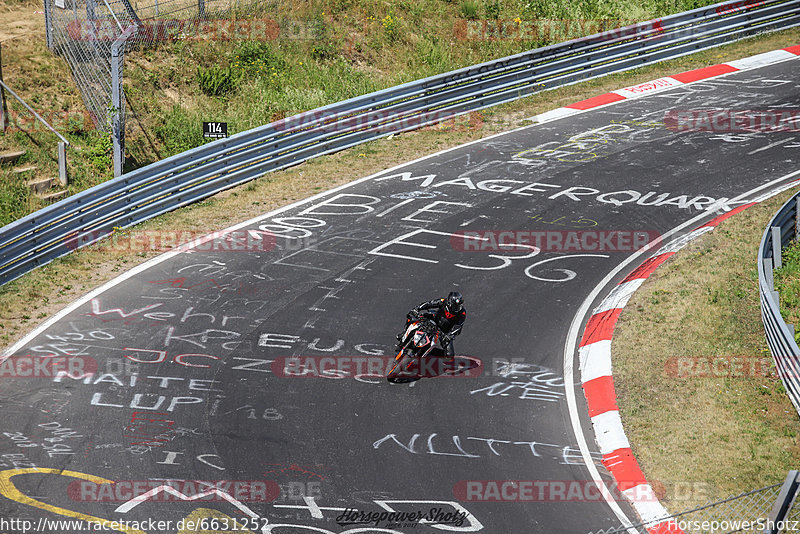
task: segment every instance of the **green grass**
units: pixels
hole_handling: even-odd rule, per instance
[[[781,482],[789,469],[795,469],[800,461],[800,421],[775,372],[765,338],[761,317],[755,253],[767,222],[792,193],[787,192],[730,218],[664,263],[630,299],[617,324],[612,345],[612,360],[620,414],[635,455],[649,481],[696,483],[707,488],[703,495],[682,496],[668,493],[663,500],[669,511],[676,513],[713,500]],[[717,368],[685,363],[722,361],[723,365]]]
[[[202,121],[227,121],[231,135],[310,109],[410,81],[546,45],[577,34],[566,35],[553,30],[553,20],[565,19],[571,30],[597,31],[598,24],[575,25],[571,22],[601,20],[611,26],[660,16],[713,3],[709,0],[587,1],[402,0],[388,4],[377,0],[310,0],[302,2],[271,2],[246,17],[275,20],[280,31],[271,41],[179,39],[126,54],[124,81],[129,108],[126,133],[127,171],[204,144],[201,128]],[[6,40],[2,45],[5,80],[42,113],[80,112],[84,109],[65,62],[45,49],[43,35]],[[74,145],[68,151],[71,194],[111,178],[111,166],[101,149],[105,142],[88,124],[73,128],[55,125]],[[37,165],[36,178],[57,176],[56,137],[43,130],[31,130],[0,135],[0,148],[28,150],[24,163]],[[25,191],[24,182],[7,167],[0,167],[0,224],[5,224],[45,205]],[[539,24],[548,29],[531,38],[480,40],[467,38],[462,25],[477,17],[508,24]],[[29,20],[29,11],[39,4],[4,0],[7,10],[3,21]]]
[[[130,54],[126,72],[130,101],[142,107],[139,117],[145,128],[153,128],[159,156],[165,157],[193,147],[204,141],[196,133],[202,120],[228,121],[230,133],[242,131],[297,113],[359,95],[555,42],[561,35],[552,32],[551,39],[474,40],[457,31],[460,21],[478,18],[533,21],[539,19],[605,19],[613,21],[645,20],[713,2],[681,1],[636,2],[619,0],[615,2],[549,2],[539,1],[496,2],[431,0],[403,1],[388,5],[372,0],[342,0],[331,2],[280,3],[265,15],[277,22],[281,32],[275,40],[260,42],[208,42],[193,40],[162,44],[156,49]],[[130,136],[129,150],[137,164],[155,160],[152,146],[136,133]],[[193,132],[177,134],[178,129]],[[598,28],[589,24],[587,30]]]
[[[800,246],[799,241],[794,241],[782,251],[782,267],[774,271],[775,288],[779,293],[781,314],[787,323],[800,327]],[[796,340],[800,343],[800,330],[795,335]]]

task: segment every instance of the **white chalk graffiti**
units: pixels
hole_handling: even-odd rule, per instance
[[[471,437],[464,437],[465,441],[481,442],[485,443],[490,453],[495,456],[505,456],[495,445],[502,444],[514,446],[524,445],[534,457],[553,459],[564,465],[583,465],[583,460],[580,451],[577,447],[533,441],[516,441],[491,438]],[[435,444],[437,433],[429,434],[424,445],[419,446],[418,441],[422,435],[417,433],[413,434],[406,444],[398,439],[396,434],[391,433],[373,442],[373,449],[378,449],[386,443],[393,443],[402,449],[412,454],[422,454],[439,455],[470,458],[480,458],[486,456],[473,452],[465,451],[461,437],[457,435],[449,436],[454,448],[448,451],[441,449],[437,450]],[[601,455],[593,453],[594,457],[599,460]],[[519,450],[518,446],[512,450]]]

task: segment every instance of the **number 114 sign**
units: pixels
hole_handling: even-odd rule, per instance
[[[203,122],[203,138],[228,138],[227,123],[223,122]]]

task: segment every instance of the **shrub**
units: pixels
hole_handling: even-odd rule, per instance
[[[199,86],[202,92],[209,96],[221,96],[234,90],[238,84],[239,78],[232,67],[220,67],[215,65],[208,68],[198,67],[197,75]]]
[[[465,0],[459,5],[459,9],[461,17],[471,20],[474,20],[478,18],[479,4],[476,0]]]

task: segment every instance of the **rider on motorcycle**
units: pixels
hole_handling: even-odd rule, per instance
[[[440,332],[440,344],[448,358],[454,358],[455,354],[452,339],[461,332],[466,316],[466,311],[463,305],[463,297],[460,292],[453,291],[445,298],[441,298],[421,303],[410,311],[407,315],[407,321],[404,330],[395,337],[399,340],[395,351],[399,351],[403,343],[403,338],[410,324],[421,317],[432,319],[436,324]]]

